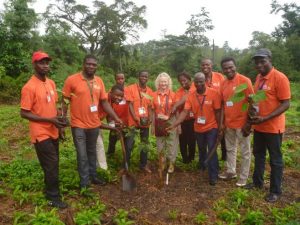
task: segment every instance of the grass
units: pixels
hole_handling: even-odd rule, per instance
[[[13,224],[63,224],[60,211],[47,207],[47,202],[43,196],[43,178],[42,171],[36,157],[33,146],[29,143],[28,130],[28,122],[19,117],[19,106],[0,105],[0,201],[10,199],[15,202],[13,212],[10,216]],[[200,211],[195,215],[190,215],[191,223],[202,224],[300,224],[300,203],[271,206],[266,206],[262,200],[264,191],[248,191],[238,188],[234,188],[212,203],[213,206],[208,213]],[[75,212],[72,218],[77,224],[100,224],[102,217],[107,211],[106,203],[96,194],[92,194],[90,198],[82,198],[78,190],[79,177],[76,168],[76,155],[69,130],[66,141],[60,144],[60,187],[64,198]],[[300,167],[299,139],[286,139],[283,143],[282,149],[286,167],[299,173]],[[292,84],[293,97],[290,109],[287,113],[287,126],[295,132],[300,131],[300,104],[298,100],[300,95],[296,90],[300,89],[300,84]],[[97,172],[109,182],[114,182],[118,180],[117,174],[121,164],[122,158],[119,144],[117,144],[115,157],[108,159],[109,170],[105,171],[100,169]],[[131,224],[135,223],[129,214],[134,214],[136,219],[140,209],[136,208],[132,210],[116,209],[111,218],[114,224]],[[175,166],[183,171],[190,172],[197,171],[197,162],[188,165],[181,163],[180,152]],[[139,165],[139,154],[137,145],[132,154],[131,170],[136,171]],[[155,148],[155,139],[151,136],[149,146],[150,152],[149,161],[158,160]],[[167,214],[168,220],[177,221],[179,217],[179,209],[170,209]],[[104,145],[108,147],[108,132],[104,130]],[[221,167],[225,166],[221,162]]]

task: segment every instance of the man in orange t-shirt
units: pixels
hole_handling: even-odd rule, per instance
[[[243,129],[247,122],[247,111],[243,111],[243,105],[247,104],[248,96],[254,93],[250,79],[236,72],[236,64],[234,59],[230,57],[227,57],[221,60],[221,65],[223,72],[227,78],[221,85],[220,91],[222,99],[224,111],[225,123],[225,136],[227,153],[226,162],[226,166],[227,168],[225,172],[219,175],[219,178],[227,180],[231,179],[236,177],[237,143],[238,145],[239,143],[241,151],[241,163],[239,181],[235,184],[238,186],[245,186],[248,178],[251,160],[250,135],[245,136]],[[237,102],[233,102],[231,99],[234,94],[237,87],[242,84],[246,84],[245,90],[243,91],[244,97],[241,101]]]
[[[67,125],[66,121],[60,119],[57,115],[56,103],[58,99],[55,83],[46,77],[49,71],[49,63],[52,59],[46,53],[39,51],[33,53],[32,62],[35,72],[28,82],[23,86],[21,94],[21,117],[29,120],[31,141],[34,145],[38,158],[44,173],[45,191],[45,196],[49,201],[49,206],[60,208],[66,208],[67,204],[61,201],[61,198],[59,192],[59,180],[58,176],[59,172],[59,144],[58,140],[59,134],[58,128],[64,127]]]
[[[205,75],[207,88],[208,87],[212,88],[220,92],[220,87],[225,78],[224,77],[221,73],[215,72],[211,69],[213,69],[213,64],[211,60],[206,58],[201,61],[200,69]],[[226,160],[226,149],[225,138],[223,137],[221,141],[221,150],[222,154],[221,158],[222,160]]]
[[[206,87],[205,80],[205,75],[200,72],[195,74],[194,83],[196,88],[195,92],[189,94],[187,99],[185,103],[184,110],[182,111],[177,119],[167,130],[170,130],[174,128],[184,121],[189,111],[193,112],[195,117],[194,130],[196,135],[196,139],[199,151],[199,161],[201,170],[205,171],[206,167],[204,163],[208,154],[212,151],[214,147],[217,140],[218,135],[221,135],[220,125],[221,117],[221,98],[218,92],[212,88]],[[219,167],[217,154],[215,151],[208,163],[208,167],[209,181],[210,185],[215,185],[217,181],[218,175],[218,171]]]
[[[149,127],[152,121],[152,100],[151,100],[153,92],[147,85],[149,75],[148,71],[140,71],[138,75],[138,83],[133,84],[127,87],[128,95],[127,101],[129,101],[129,108],[130,116],[128,122],[130,127],[136,127],[140,132],[140,139],[142,143],[146,146],[148,145],[149,133]],[[151,171],[147,164],[148,154],[147,149],[141,149],[140,156],[140,169],[147,173],[151,173]],[[134,140],[134,134],[130,137]]]
[[[104,185],[105,181],[97,177],[96,168],[96,144],[101,122],[99,118],[99,103],[104,111],[118,123],[123,124],[122,120],[116,115],[107,100],[107,96],[103,82],[101,78],[95,75],[97,67],[97,60],[95,56],[91,55],[87,55],[84,59],[83,64],[83,71],[79,73],[69,76],[66,80],[63,89],[63,94],[66,99],[69,99],[70,103],[71,124],[73,140],[77,151],[77,165],[80,178],[80,188],[84,189],[88,187],[91,181],[94,184]]]
[[[289,108],[291,95],[290,88],[290,84],[288,78],[284,74],[273,67],[271,59],[272,55],[269,49],[259,49],[253,57],[256,68],[259,73],[256,79],[254,89],[256,93],[260,90],[264,90],[266,95],[266,100],[260,101],[256,107],[257,116],[253,116],[250,121],[254,126],[254,135],[253,152],[255,159],[255,163],[253,177],[253,183],[248,184],[245,188],[262,188],[264,184],[264,176],[266,153],[268,148],[270,159],[271,172],[270,179],[270,193],[266,196],[265,200],[269,202],[276,202],[280,196],[282,192],[281,188],[283,172],[283,161],[281,149],[282,137],[283,133],[285,130],[285,117],[284,112]]]

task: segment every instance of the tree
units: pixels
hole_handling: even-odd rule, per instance
[[[9,0],[5,5],[5,10],[2,16],[2,21],[0,21],[0,38],[1,42],[0,49],[0,60],[1,64],[5,67],[6,74],[10,76],[15,77],[19,76],[22,72],[26,72],[29,70],[28,66],[28,62],[32,53],[32,37],[36,37],[36,33],[34,29],[36,27],[38,20],[37,16],[33,9],[28,7],[28,3],[33,2],[29,0]]]
[[[192,45],[199,45],[197,46],[205,45],[209,45],[209,41],[207,37],[204,35],[206,31],[211,30],[214,28],[214,27],[210,18],[209,17],[209,12],[206,11],[204,7],[202,7],[200,13],[192,15],[191,16],[190,20],[187,21],[188,28],[186,29],[185,34],[186,35],[191,39],[192,43]]]
[[[84,47],[88,46],[89,52],[98,56],[110,56],[114,50],[118,51],[121,45],[129,38],[138,38],[138,30],[142,29],[147,27],[147,23],[143,16],[147,7],[144,6],[138,7],[131,1],[127,2],[124,0],[115,0],[115,3],[111,5],[106,5],[104,2],[96,0],[92,9],[84,5],[76,4],[75,0],[56,0],[56,4],[49,5],[45,14],[44,15],[48,22],[48,26],[54,23],[65,26],[71,27],[74,34],[76,34],[80,39]]]
[[[289,4],[287,3],[283,5],[278,4],[277,0],[273,0],[271,5],[272,9],[271,13],[277,14],[281,12],[282,12],[283,23],[276,28],[274,34],[273,32],[273,36],[278,37],[286,37],[290,36],[294,34],[300,36],[300,6],[296,5],[296,3],[291,3]]]

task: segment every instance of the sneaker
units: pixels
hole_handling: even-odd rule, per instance
[[[172,163],[170,163],[168,169],[168,173],[173,173],[174,171],[174,164]]]
[[[239,179],[237,183],[236,182],[236,186],[240,187],[244,187],[247,183],[247,179]]]
[[[228,180],[233,179],[237,177],[238,176],[234,173],[223,172],[223,173],[218,175],[219,178],[221,179]]]
[[[245,185],[244,188],[249,190],[254,189],[262,189],[263,187],[264,186],[253,184],[255,183],[249,183]]]
[[[265,199],[266,201],[272,203],[276,202],[280,198],[280,194],[270,193],[265,197]]]
[[[68,203],[67,205],[66,203],[61,201],[62,200],[51,200],[53,201],[49,201],[48,204],[49,206],[61,209],[64,209],[68,207]]]
[[[103,179],[95,177],[94,176],[91,180],[91,183],[97,185],[105,185],[106,183],[107,182],[103,180]]]

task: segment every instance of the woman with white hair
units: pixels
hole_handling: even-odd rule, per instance
[[[172,90],[172,81],[170,77],[167,73],[163,72],[158,75],[155,81],[156,91],[153,95],[154,121],[155,134],[156,138],[157,148],[159,155],[159,159],[162,163],[160,170],[164,170],[164,168],[166,157],[169,162],[168,173],[174,173],[174,166],[177,154],[178,142],[177,132],[175,130],[168,132],[164,129],[167,127],[175,120],[175,116],[171,116],[171,110],[175,102],[175,94]]]

